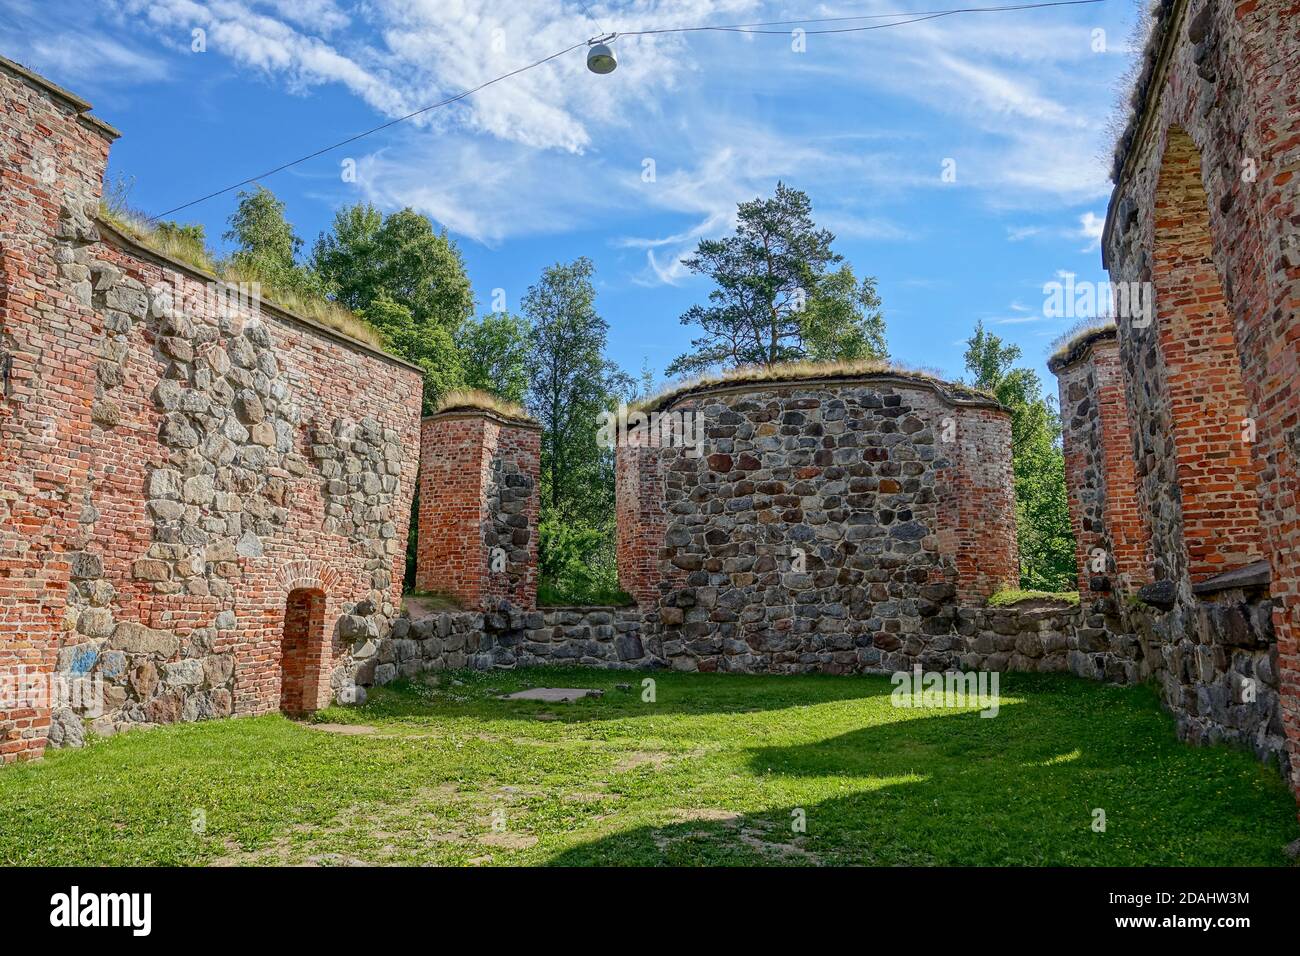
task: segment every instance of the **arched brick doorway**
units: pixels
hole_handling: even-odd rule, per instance
[[[325,642],[325,594],[322,590],[301,588],[289,592],[286,604],[282,642],[280,710],[288,715],[301,715],[317,709],[321,674],[321,660]]]

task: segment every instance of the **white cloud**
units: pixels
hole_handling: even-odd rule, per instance
[[[1080,218],[1080,229],[1078,234],[1089,241],[1089,245],[1082,251],[1087,252],[1099,249],[1105,225],[1105,219],[1088,210]]]
[[[818,220],[846,240],[905,241],[924,231],[896,208],[920,191],[940,189],[939,160],[957,157],[960,187],[975,191],[988,206],[1061,215],[1064,207],[1094,202],[1109,190],[1097,145],[1113,94],[1090,44],[1090,27],[1072,12],[1026,11],[946,18],[872,33],[808,36],[808,53],[793,54],[787,37],[711,33],[617,38],[618,71],[599,79],[586,72],[581,49],[409,122],[378,151],[368,142],[352,148],[362,163],[363,195],[386,206],[413,205],[462,235],[483,242],[584,228],[596,214],[642,223],[625,229],[617,244],[645,252],[644,282],[680,282],[685,274],[678,260],[702,237],[730,229],[737,203],[769,190],[783,176],[812,194]],[[337,84],[385,118],[396,118],[581,41],[601,31],[781,18],[792,12],[762,0],[631,0],[614,3],[561,0],[103,0],[125,29],[98,54],[124,71],[152,69],[158,58],[137,52],[145,41],[188,53],[191,28],[207,30],[209,53],[300,94]],[[888,13],[898,0],[869,0],[844,8],[827,2],[799,16]],[[886,106],[915,116],[897,132],[876,125]],[[643,154],[657,160],[658,182],[643,185],[636,165]],[[1060,231],[1040,226],[1008,227],[1009,242]],[[834,97],[854,105],[855,115],[841,116],[824,105]],[[1076,233],[1096,245],[1096,224],[1085,217]],[[321,146],[347,130],[320,130]]]
[[[1039,236],[1045,231],[1041,226],[1007,226],[1007,239],[1011,242],[1019,242]]]

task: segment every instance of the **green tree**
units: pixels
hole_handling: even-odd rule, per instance
[[[466,386],[491,392],[513,402],[523,403],[526,399],[529,380],[529,358],[530,328],[527,319],[507,313],[495,313],[465,323],[455,335]]]
[[[424,373],[424,413],[431,413],[439,396],[466,385],[460,351],[450,330],[436,324],[418,326],[408,306],[393,299],[384,289],[358,314],[381,333],[391,350],[420,366]]]
[[[766,365],[804,359],[827,360],[885,357],[884,323],[874,277],[858,281],[848,266],[832,271],[844,258],[830,248],[835,235],[814,225],[808,195],[778,182],[774,196],[739,204],[736,234],[717,240],[701,240],[693,256],[681,261],[691,271],[713,279],[708,305],[694,305],[681,318],[682,324],[698,326],[704,334],[692,340],[691,351],[676,358],[667,369],[668,376],[698,372],[721,366]]]
[[[631,393],[635,383],[603,356],[609,327],[596,311],[592,263],[585,258],[548,267],[523,298],[522,311],[530,324],[527,405],[542,425],[541,482],[542,505],[540,542],[542,578],[539,593],[551,602],[606,603],[617,595],[617,572],[614,557],[614,459],[612,449],[602,448],[597,439],[602,414],[617,399]]]
[[[320,278],[312,269],[299,263],[298,254],[303,244],[285,217],[285,204],[266,188],[259,185],[252,191],[240,191],[236,209],[229,220],[229,228],[223,235],[223,239],[236,245],[229,261],[238,272],[250,276],[275,290],[309,297],[322,295],[323,287]]]
[[[465,382],[455,338],[462,324],[473,315],[474,297],[460,252],[444,231],[436,233],[428,219],[408,208],[386,216],[371,204],[358,204],[338,210],[330,231],[320,236],[313,249],[312,265],[331,297],[378,326],[397,353],[426,369],[424,411],[433,411],[440,394]]]
[[[973,386],[990,391],[1012,414],[1012,451],[1017,513],[1017,534],[1021,559],[1021,587],[1054,592],[1076,587],[1075,540],[1070,527],[1059,416],[1050,399],[1044,396],[1041,380],[1034,370],[1016,366],[1022,355],[1020,348],[985,330],[980,322],[967,342],[965,365]]]
[[[558,263],[545,269],[539,282],[530,287],[523,300],[523,312],[531,326],[529,361],[528,406],[543,428],[541,467],[543,505],[563,519],[602,518],[612,512],[612,457],[596,442],[600,416],[614,396],[627,389],[626,376],[604,357],[609,325],[595,310],[594,265],[584,256],[571,263]]]

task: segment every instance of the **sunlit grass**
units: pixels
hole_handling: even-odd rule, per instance
[[[272,716],[168,727],[99,741],[84,750],[53,752],[44,762],[0,769],[0,864],[270,864],[291,863],[692,865],[697,864],[1284,865],[1283,847],[1299,835],[1295,804],[1278,772],[1243,752],[1183,745],[1150,690],[1093,684],[1063,675],[1002,675],[999,715],[983,719],[976,709],[894,708],[891,681],[882,677],[756,676],[534,669],[503,672],[442,674],[437,680],[378,689],[362,708],[330,708],[317,720],[373,728],[365,734],[336,734]],[[605,696],[562,705],[499,699],[515,689],[544,685],[603,688]],[[1106,813],[1107,831],[1093,832],[1093,810]]]

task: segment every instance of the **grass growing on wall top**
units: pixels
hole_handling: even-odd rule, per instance
[[[931,370],[910,367],[888,359],[869,358],[843,361],[804,361],[780,363],[770,366],[742,366],[716,374],[699,376],[677,383],[660,393],[634,404],[639,409],[662,409],[671,405],[682,396],[690,392],[716,386],[750,384],[773,385],[825,378],[850,378],[858,376],[887,374],[938,387],[960,397],[997,401],[991,393],[965,385],[947,381]]]
[[[536,422],[520,404],[503,398],[493,393],[478,389],[452,389],[441,396],[433,414],[465,410],[487,411],[507,419],[528,423]]]
[[[437,680],[377,689],[363,708],[331,708],[318,718],[368,733],[341,734],[269,716],[141,730],[0,770],[0,864],[165,864],[728,865],[906,864],[1119,865],[1284,865],[1283,846],[1300,836],[1293,799],[1276,769],[1258,764],[1250,753],[1182,744],[1149,688],[1120,688],[1060,675],[1001,674],[999,715],[982,719],[975,710],[891,707],[892,682],[886,677],[772,676],[522,669],[508,672],[441,674]],[[501,694],[537,685],[602,688],[605,696],[566,704],[500,700]],[[1097,808],[1106,811],[1106,832],[1091,829]],[[655,681],[655,703],[642,701],[645,679]],[[806,833],[791,830],[796,810],[806,819]]]
[[[129,238],[164,257],[210,274],[227,283],[256,282],[260,284],[262,297],[273,305],[298,316],[318,322],[350,338],[382,350],[387,348],[382,336],[372,327],[342,306],[323,297],[302,295],[292,290],[277,287],[258,276],[245,273],[230,263],[215,259],[200,239],[190,233],[166,223],[155,225],[124,207],[100,202],[99,217]]]
[[[992,607],[1009,607],[1024,601],[1035,600],[1045,600],[1056,601],[1078,606],[1080,599],[1078,591],[1053,592],[1037,590],[1005,589],[997,592],[988,599],[987,606]]]

